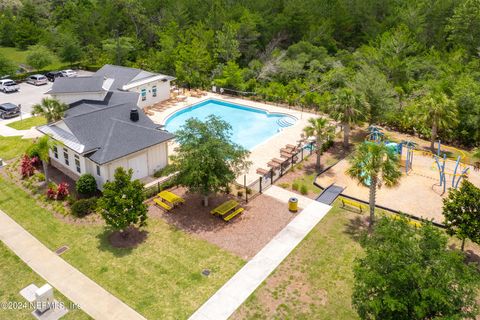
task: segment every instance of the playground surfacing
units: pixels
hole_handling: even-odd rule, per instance
[[[397,186],[390,188],[382,186],[377,190],[377,205],[383,206],[389,208],[427,219],[432,219],[436,222],[443,223],[442,207],[443,203],[442,199],[447,196],[448,190],[452,185],[452,178],[455,165],[455,161],[447,160],[445,167],[447,192],[442,195],[444,189],[439,184],[439,173],[434,158],[429,154],[422,152],[414,152],[412,171],[411,169],[407,176],[402,166],[403,174]],[[345,173],[350,166],[348,160],[344,159],[319,176],[316,181],[323,189],[334,183],[345,188],[342,194],[351,197],[368,202],[369,194],[369,188],[360,184]],[[468,180],[480,188],[480,171],[475,171],[471,165],[468,174]]]

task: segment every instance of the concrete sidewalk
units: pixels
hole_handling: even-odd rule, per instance
[[[277,267],[303,239],[327,213],[331,208],[330,206],[302,197],[302,202],[308,203],[305,209],[281,231],[254,257],[189,318],[192,320],[215,320],[228,319],[235,311]],[[275,195],[282,199],[297,195],[280,188],[271,190],[273,186],[267,190],[270,190],[269,195]]]
[[[110,319],[114,320],[126,319],[145,319],[145,318],[76,269],[52,252],[6,214],[0,210],[0,240],[2,241],[33,270],[74,303],[79,305],[82,311],[83,311],[95,319]]]

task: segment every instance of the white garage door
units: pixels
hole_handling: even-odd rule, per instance
[[[128,167],[132,169],[133,169],[133,179],[140,179],[145,177],[149,174],[148,173],[147,154],[145,152],[144,154],[128,160]]]

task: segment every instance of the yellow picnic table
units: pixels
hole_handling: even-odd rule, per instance
[[[238,206],[238,202],[234,200],[230,200],[225,202],[219,206],[215,208],[211,211],[211,214],[218,214],[222,216],[226,214],[237,206]]]
[[[162,191],[157,195],[161,198],[175,205],[175,204],[182,203],[185,201],[184,199],[169,191],[165,190],[163,191]]]

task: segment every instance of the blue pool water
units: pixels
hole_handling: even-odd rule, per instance
[[[210,99],[178,111],[167,118],[165,125],[165,129],[174,133],[185,123],[187,119],[196,118],[203,121],[211,114],[218,116],[227,122],[232,126],[232,141],[242,146],[248,150],[252,150],[256,146],[274,135],[282,129],[293,124],[297,120],[292,116],[276,113],[269,113],[264,110],[244,106],[217,100]]]

